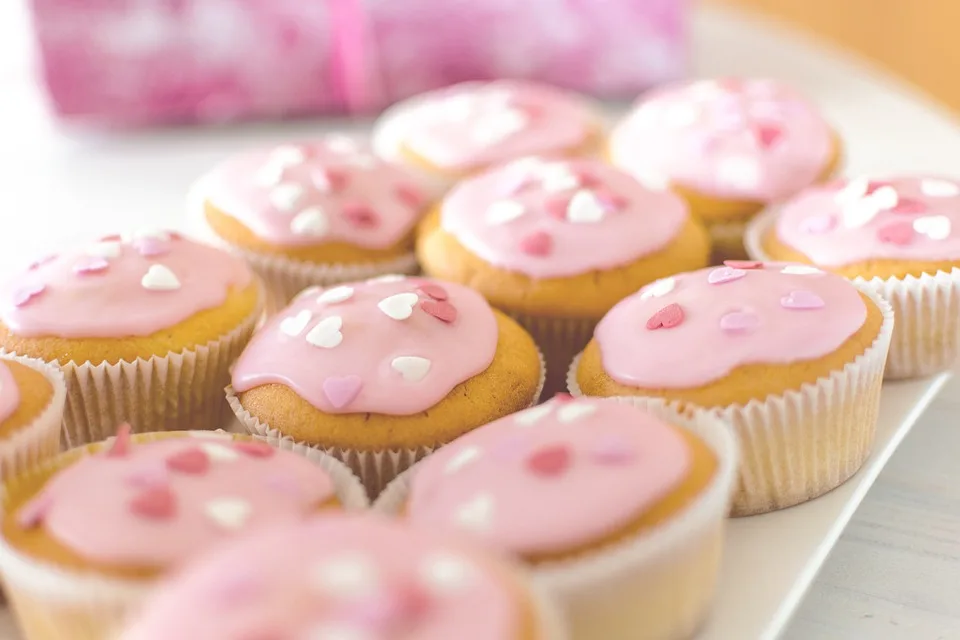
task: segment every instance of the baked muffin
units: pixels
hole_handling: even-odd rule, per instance
[[[532,338],[513,320],[491,309],[479,293],[460,285],[426,279],[392,276],[319,290],[308,290],[260,329],[236,363],[227,395],[231,406],[245,428],[274,441],[285,438],[317,447],[351,465],[374,496],[394,476],[433,449],[484,423],[536,403],[543,383],[543,364]]]
[[[741,238],[747,221],[769,204],[786,198],[810,185],[827,179],[837,170],[842,154],[840,140],[815,107],[786,86],[770,80],[728,78],[696,81],[668,86],[643,96],[628,116],[614,130],[609,141],[609,155],[613,163],[631,173],[652,188],[671,187],[687,200],[693,213],[710,229],[716,260],[746,258]]]
[[[457,531],[523,560],[532,567],[535,577],[565,607],[576,638],[631,639],[639,633],[650,640],[689,637],[703,620],[711,602],[719,570],[724,525],[736,479],[737,459],[736,443],[730,427],[708,414],[684,416],[667,408],[663,402],[558,397],[554,400],[481,427],[434,453],[391,484],[374,507],[378,510],[401,513],[410,523],[434,530]]]
[[[960,181],[930,177],[899,177],[873,180],[857,178],[807,190],[751,223],[747,236],[748,250],[759,257],[813,264],[851,279],[861,288],[868,289],[884,297],[893,306],[896,322],[886,368],[887,379],[915,378],[951,369],[960,355]]]
[[[491,166],[528,155],[571,156],[595,155],[602,147],[603,125],[598,107],[585,97],[555,87],[517,80],[496,80],[485,82],[466,82],[423,94],[401,102],[385,111],[374,127],[373,144],[376,153],[391,161],[413,168],[440,187],[448,187],[456,180]]]
[[[599,323],[593,339],[570,369],[570,388],[574,395],[659,397],[684,407],[706,410],[734,426],[743,449],[740,484],[733,506],[733,515],[748,515],[788,507],[814,498],[843,483],[858,470],[869,453],[875,431],[883,371],[893,328],[893,314],[889,304],[871,291],[862,292],[840,277],[806,265],[731,261],[728,266],[681,274],[649,286],[620,303]]]
[[[61,367],[68,386],[64,430],[71,445],[100,440],[111,435],[119,422],[129,422],[137,432],[218,426],[225,415],[222,389],[228,382],[228,366],[242,350],[262,312],[261,287],[243,261],[219,250],[196,243],[171,232],[159,231],[101,238],[99,242],[68,250],[35,263],[0,286],[0,348],[5,353],[33,357]]]
[[[0,480],[5,480],[58,453],[60,449],[61,425],[66,393],[65,383],[59,368],[35,359],[20,357],[2,357],[0,361]]]
[[[171,432],[130,437],[128,426],[110,441],[73,450],[4,483],[0,569],[8,597],[26,640],[61,638],[88,640],[116,637],[127,615],[136,610],[161,576],[241,533],[254,531],[268,524],[295,521],[325,510],[365,507],[366,501],[362,486],[345,466],[316,451],[287,444],[284,452],[252,437],[218,432]]]
[[[427,640],[562,640],[568,637],[555,607],[540,595],[521,571],[499,558],[443,533],[406,526],[371,514],[321,516],[308,523],[275,527],[237,542],[210,555],[164,586],[129,630],[120,637],[124,640],[247,640],[251,638],[308,638],[320,640],[382,638],[414,638]]]
[[[286,305],[300,291],[310,285],[323,285],[393,273],[414,273],[418,269],[413,254],[413,229],[428,204],[429,195],[422,180],[409,171],[376,158],[351,139],[335,135],[317,141],[249,151],[228,159],[197,182],[190,199],[202,207],[205,221],[215,238],[243,257],[266,283],[271,313]]]
[[[548,374],[546,393],[564,390],[568,363],[588,342],[598,320],[617,302],[647,284],[674,273],[704,267],[709,263],[710,243],[702,224],[692,219],[683,200],[670,192],[649,190],[623,172],[592,159],[547,161],[531,157],[508,163],[458,183],[421,225],[416,252],[426,274],[471,286],[482,293],[491,304],[518,320],[532,335],[545,354]]]

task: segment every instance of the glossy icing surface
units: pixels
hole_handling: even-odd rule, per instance
[[[307,290],[257,332],[233,368],[233,387],[239,393],[270,382],[287,386],[320,411],[328,413],[368,412],[394,415],[408,415],[427,410],[445,397],[455,386],[484,371],[493,360],[497,348],[498,330],[495,315],[480,294],[463,286],[421,278],[386,276],[372,280],[328,288]]]
[[[0,360],[0,423],[11,417],[16,411],[20,404],[20,392],[12,373],[5,363]]]
[[[226,547],[197,564],[177,580],[162,588],[123,640],[215,639],[220,640],[431,640],[520,640],[524,604],[518,586],[507,583],[511,574],[444,535],[368,514],[327,516],[296,526],[275,527]]]
[[[333,485],[327,473],[316,464],[290,452],[278,450],[260,442],[240,442],[223,433],[195,432],[161,440],[137,443],[122,432],[111,446],[96,454],[85,456],[55,474],[32,502],[23,507],[18,516],[23,526],[40,526],[50,536],[86,560],[114,565],[160,567],[169,567],[237,535],[270,523],[301,519],[335,496]]]
[[[931,261],[946,260],[960,260],[960,181],[929,177],[901,177],[881,180],[859,178],[805,191],[783,205],[776,222],[776,235],[781,242],[799,251],[816,263],[826,266],[838,266],[875,259]]]
[[[690,471],[690,453],[681,436],[669,425],[633,406],[602,399],[564,397],[507,417],[475,430],[442,448],[415,468],[406,514],[413,522],[425,526],[463,531],[497,547],[518,554],[560,552],[597,541],[628,525],[677,486]]]
[[[676,184],[709,196],[765,202],[783,199],[815,182],[827,167],[834,152],[832,130],[814,106],[788,88],[770,80],[726,79],[722,80],[702,80],[661,89],[642,99],[611,135],[610,152],[612,161],[650,185]]]
[[[651,389],[677,388],[686,389],[714,382],[744,364],[787,364],[823,357],[837,349],[863,326],[868,312],[859,291],[841,277],[804,265],[727,261],[734,266],[715,267],[682,274],[655,282],[617,304],[598,324],[595,334],[605,372],[620,384]]]
[[[660,250],[676,237],[688,219],[688,208],[679,197],[669,192],[649,190],[625,173],[598,161],[586,159],[547,161],[530,157],[515,161],[462,181],[448,193],[442,204],[441,221],[442,227],[472,252],[495,266],[538,278],[564,277],[619,267]]]
[[[262,239],[281,246],[301,246],[332,242],[342,242],[364,248],[383,249],[394,245],[412,230],[426,203],[426,196],[414,176],[401,167],[389,164],[377,158],[349,138],[329,137],[316,142],[250,151],[231,158],[212,171],[202,182],[206,200],[220,211],[236,219]]]
[[[114,338],[146,336],[175,325],[200,312],[224,304],[231,287],[246,288],[253,277],[243,261],[220,250],[185,239],[174,233],[159,231],[135,234],[130,237],[110,236],[98,242],[43,259],[0,286],[0,320],[16,335],[26,337],[53,336],[65,338]]]

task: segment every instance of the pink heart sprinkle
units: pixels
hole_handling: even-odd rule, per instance
[[[553,445],[543,447],[533,453],[527,460],[527,468],[536,475],[541,476],[556,476],[566,472],[572,461],[572,455],[569,448],[563,445]]]
[[[453,323],[457,318],[458,313],[456,307],[444,300],[425,300],[420,303],[421,309],[428,314],[440,320],[445,323]]]
[[[574,171],[574,174],[579,184],[581,189],[596,190],[602,186],[602,181],[596,176],[590,172],[583,170]]]
[[[349,375],[345,376],[332,376],[325,379],[322,384],[323,391],[331,405],[335,408],[340,409],[350,404],[357,396],[360,392],[363,385],[362,379],[356,375]]]
[[[129,503],[129,508],[133,514],[152,520],[163,520],[173,518],[176,514],[176,497],[168,487],[147,488]]]
[[[877,230],[877,238],[883,243],[905,246],[913,242],[915,235],[915,232],[911,221],[900,221],[885,225]]]
[[[739,333],[753,330],[760,325],[760,317],[755,313],[751,311],[736,311],[725,314],[721,317],[719,323],[721,329],[728,332],[735,333]]]
[[[928,209],[927,205],[923,202],[919,200],[901,197],[898,200],[897,204],[891,211],[896,214],[918,214],[925,213]]]
[[[601,464],[623,464],[631,461],[636,457],[636,452],[627,441],[620,437],[607,435],[598,440],[591,450],[590,454],[592,458]]]
[[[551,236],[547,233],[542,231],[538,231],[530,234],[520,239],[519,247],[522,252],[528,255],[536,257],[546,257],[552,252],[553,244]]]
[[[14,306],[19,307],[24,306],[34,298],[38,296],[45,291],[45,285],[41,284],[32,284],[13,291],[12,300]]]
[[[430,608],[430,597],[423,589],[413,583],[406,583],[379,590],[370,596],[358,599],[346,612],[348,619],[359,622],[366,627],[382,631],[405,627],[420,617]]]
[[[42,266],[51,262],[58,256],[55,254],[51,254],[35,261],[29,265],[28,270],[35,270]]]
[[[16,517],[16,521],[19,526],[24,529],[33,529],[41,524],[53,503],[52,495],[48,493],[41,493],[35,497],[24,505],[18,512]]]
[[[739,260],[725,260],[723,264],[728,267],[736,269],[742,269],[749,270],[762,268],[763,263],[759,261]]]
[[[396,187],[395,192],[396,197],[404,204],[412,208],[418,208],[422,206],[424,202],[424,197],[418,189],[408,184],[401,184]]]
[[[372,208],[366,205],[357,203],[348,203],[343,206],[343,215],[350,224],[355,227],[365,229],[372,229],[379,226],[379,218]]]
[[[601,188],[595,191],[595,198],[607,213],[617,212],[625,208],[629,203],[628,199],[608,189]]]
[[[203,475],[209,470],[210,464],[209,456],[201,449],[197,448],[192,448],[177,452],[170,456],[166,460],[166,465],[170,470],[191,475]]]
[[[170,477],[167,468],[163,465],[154,465],[146,466],[136,469],[125,476],[125,481],[131,485],[140,488],[153,488],[164,487],[168,485]]]
[[[794,310],[806,310],[819,309],[825,306],[824,300],[814,293],[806,290],[796,290],[791,292],[786,296],[782,297],[780,303],[783,308]]]
[[[563,221],[567,220],[567,212],[571,198],[568,196],[556,195],[547,198],[544,202],[544,209],[548,216],[555,219]]]
[[[129,452],[131,444],[131,435],[132,429],[129,423],[124,423],[118,426],[116,434],[110,446],[105,455],[108,457],[121,457],[126,456]]]
[[[759,142],[763,148],[768,149],[774,146],[783,136],[783,131],[779,126],[770,124],[760,124],[755,129],[755,134]]]
[[[726,266],[714,269],[709,273],[707,279],[709,284],[721,284],[737,280],[746,276],[747,274],[746,270]]]
[[[169,243],[156,238],[147,237],[136,240],[134,247],[141,256],[146,257],[156,257],[166,255],[170,250]]]
[[[315,169],[311,174],[311,180],[315,187],[324,192],[330,191],[337,192],[342,191],[347,185],[349,181],[349,177],[348,172],[327,167]]]
[[[833,216],[827,215],[817,215],[803,220],[800,224],[800,230],[806,233],[814,235],[818,235],[826,233],[832,230],[836,225],[836,220]]]
[[[109,268],[109,262],[105,259],[101,257],[85,257],[87,258],[82,258],[73,266],[73,270],[76,274],[81,275],[102,272]]]
[[[258,458],[268,458],[273,456],[275,452],[275,448],[265,442],[256,440],[249,441],[239,441],[233,444],[234,449],[251,457]]]
[[[685,316],[682,308],[677,303],[673,303],[662,308],[647,320],[646,327],[648,330],[667,329],[673,328],[680,325],[683,321]]]
[[[443,301],[448,299],[448,293],[443,287],[437,284],[426,282],[428,283],[423,283],[418,286],[418,290],[427,296],[435,300]]]

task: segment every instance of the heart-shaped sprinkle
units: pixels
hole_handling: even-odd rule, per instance
[[[901,197],[896,206],[892,209],[892,213],[908,215],[925,213],[928,209],[928,206],[923,201],[915,199]]]
[[[126,456],[129,452],[131,444],[131,437],[132,429],[130,423],[124,423],[118,426],[117,431],[108,448],[105,455],[108,457],[121,457]]]
[[[349,182],[349,174],[345,171],[336,169],[329,167],[319,168],[311,172],[311,181],[315,188],[323,193],[338,192],[346,188]]]
[[[53,503],[52,495],[48,493],[40,493],[35,497],[24,505],[17,513],[16,519],[17,525],[23,529],[33,529],[41,524]]]
[[[248,456],[255,458],[267,458],[271,457],[275,454],[276,449],[267,443],[259,440],[245,440],[234,443],[234,449]]]
[[[143,238],[134,241],[134,248],[141,256],[149,258],[159,257],[170,253],[170,245],[168,241],[163,241],[153,238]]]
[[[890,210],[895,208],[899,201],[899,195],[895,188],[889,185],[885,185],[880,187],[868,196],[871,202],[880,210]]]
[[[844,225],[849,228],[858,228],[862,227],[868,223],[879,214],[880,208],[872,201],[867,198],[845,205],[842,211],[842,217]]]
[[[38,283],[22,287],[14,291],[12,295],[12,301],[15,307],[22,307],[45,291],[45,285]]]
[[[596,462],[602,465],[620,465],[628,463],[635,459],[637,453],[634,447],[623,438],[615,435],[608,434],[598,439],[596,443],[590,448],[590,457]]]
[[[90,256],[102,258],[107,260],[119,258],[123,250],[120,241],[101,241],[87,248],[86,253]]]
[[[554,395],[553,399],[555,403],[563,404],[571,402],[575,400],[574,396],[568,393],[564,392],[559,392]]]
[[[534,452],[527,458],[526,463],[527,469],[535,475],[546,477],[554,477],[560,475],[568,469],[572,461],[572,456],[569,448],[564,445],[551,445],[542,447]]]
[[[540,171],[540,185],[543,190],[549,193],[555,193],[580,188],[581,184],[578,176],[574,173],[570,171],[569,167],[563,164],[550,164],[542,167]]]
[[[482,532],[488,529],[492,521],[495,508],[495,504],[493,496],[485,493],[481,493],[461,506],[456,513],[456,517],[457,521],[461,527],[474,531]]]
[[[166,458],[165,464],[169,470],[192,475],[203,475],[209,470],[210,464],[210,460],[207,454],[201,448],[189,448],[177,452]]]
[[[366,283],[370,284],[383,283],[394,283],[406,280],[407,276],[400,274],[387,274],[375,277],[366,280]]]
[[[537,231],[522,237],[519,242],[519,247],[520,251],[528,255],[536,257],[544,257],[549,255],[552,251],[552,247],[553,243],[550,235],[543,231]]]
[[[245,500],[238,498],[219,498],[206,503],[204,510],[206,515],[218,525],[226,529],[235,530],[242,528],[246,523],[252,513],[252,506]]]
[[[73,267],[73,270],[76,274],[81,275],[103,272],[109,268],[109,263],[106,259],[98,257],[85,257],[76,262]]]
[[[679,304],[673,303],[661,309],[648,319],[646,323],[647,330],[668,329],[673,328],[680,325],[684,319],[684,313],[682,308]]]
[[[329,221],[326,213],[321,207],[310,207],[299,212],[290,222],[290,229],[295,235],[318,237],[325,235],[329,229]]]
[[[32,262],[28,267],[28,270],[33,271],[51,262],[57,258],[57,254],[50,254]]]
[[[571,200],[569,196],[561,194],[549,196],[544,200],[544,210],[548,216],[554,219],[564,221],[567,219],[567,213]]]
[[[674,277],[668,277],[656,281],[645,287],[641,290],[640,299],[645,299],[661,297],[673,291],[676,287],[676,283]]]
[[[444,468],[446,473],[454,473],[466,465],[479,457],[481,453],[481,448],[474,446],[465,446],[450,458]]]
[[[158,229],[141,229],[131,233],[126,236],[129,242],[133,243],[139,240],[150,238],[160,241],[166,242],[180,237],[178,234],[164,230]]]
[[[814,235],[819,235],[827,233],[836,227],[836,219],[830,215],[816,215],[805,219],[800,223],[799,227],[802,232]]]
[[[530,426],[541,420],[552,411],[552,407],[547,404],[538,405],[515,414],[514,418],[514,422],[521,426]]]
[[[721,284],[737,280],[746,276],[747,271],[745,270],[724,266],[712,270],[708,275],[707,280],[709,284]]]
[[[239,455],[232,446],[232,439],[228,434],[224,434],[226,442],[205,442],[200,445],[201,450],[205,453],[212,462],[232,462],[239,459]]]
[[[327,378],[323,381],[322,386],[325,395],[332,406],[337,409],[343,408],[350,404],[357,396],[360,392],[362,387],[362,381],[360,377],[356,375],[348,375],[344,376],[332,376]]]
[[[423,558],[418,572],[427,586],[442,593],[448,593],[457,591],[471,584],[476,574],[473,566],[468,559],[458,554],[447,551],[435,551]]]
[[[792,264],[784,267],[780,272],[784,274],[795,275],[819,275],[824,273],[823,271],[816,267],[800,264]]]
[[[926,179],[921,181],[921,190],[926,196],[939,198],[942,197],[952,197],[960,195],[960,187],[957,183],[945,180],[933,179]]]
[[[763,263],[759,261],[745,260],[725,260],[723,264],[728,267],[736,269],[750,270],[762,268]]]
[[[449,302],[441,300],[424,300],[420,305],[421,309],[428,314],[446,323],[453,323],[457,318],[458,313],[456,308]]]
[[[394,190],[396,197],[404,204],[415,209],[420,208],[424,203],[425,198],[421,192],[414,186],[407,184],[399,184]]]
[[[161,264],[152,264],[141,280],[141,285],[146,289],[154,291],[171,291],[178,290],[181,286],[180,282],[172,270]]]
[[[924,235],[933,240],[943,240],[949,237],[951,232],[951,223],[949,218],[943,215],[932,216],[917,218],[913,223],[913,229],[918,233]]]
[[[169,471],[165,465],[152,464],[138,468],[125,476],[124,480],[132,486],[140,488],[151,488],[164,487],[168,486],[170,478]]]
[[[319,348],[333,348],[339,345],[343,341],[343,336],[340,330],[343,323],[341,316],[332,316],[323,319],[306,334],[305,338],[308,343]]]
[[[435,300],[443,301],[448,299],[448,293],[443,287],[435,283],[425,282],[418,285],[418,290],[425,295]]]
[[[913,242],[915,235],[913,224],[909,221],[905,220],[888,224],[881,227],[877,230],[877,237],[882,243],[891,244],[902,246],[908,245]]]
[[[598,203],[609,213],[619,211],[623,209],[629,204],[629,200],[623,196],[606,189],[599,189],[594,192]]]
[[[721,317],[719,323],[721,329],[726,332],[737,334],[745,333],[756,329],[760,324],[760,318],[755,312],[744,310],[728,312]]]
[[[361,229],[373,229],[379,226],[380,222],[379,216],[376,213],[370,206],[359,203],[348,203],[343,206],[342,213],[345,219],[354,227]]]
[[[308,297],[312,297],[320,294],[323,290],[323,288],[317,285],[312,285],[302,290],[294,297],[294,301],[299,301],[303,299]]]
[[[176,514],[177,507],[175,495],[169,487],[150,487],[139,493],[128,505],[131,513],[143,518],[153,520],[165,520],[173,518]]]
[[[281,183],[272,188],[269,194],[269,199],[272,205],[278,210],[282,212],[292,211],[296,207],[304,192],[303,187],[295,183]]]
[[[285,175],[286,167],[280,164],[272,163],[269,162],[257,170],[254,176],[254,183],[258,186],[266,188],[273,187],[280,184],[283,180]]]
[[[557,418],[558,422],[565,424],[584,418],[595,413],[597,409],[595,405],[585,402],[571,402],[563,404],[557,411]]]
[[[410,382],[418,382],[424,379],[431,367],[431,362],[429,359],[417,356],[398,356],[393,359],[391,363],[391,368],[400,373],[403,378]]]
[[[392,295],[379,301],[377,306],[384,314],[393,319],[400,321],[409,318],[412,314],[415,306],[419,301],[419,296],[414,293],[407,292]]]
[[[606,209],[602,203],[598,201],[595,195],[592,191],[584,190],[579,190],[574,194],[569,203],[567,211],[567,220],[572,223],[579,224],[586,224],[595,223],[601,221],[606,213]]]
[[[488,225],[495,226],[506,224],[522,216],[525,212],[525,208],[523,204],[514,200],[500,200],[492,203],[487,209],[485,215],[485,220]]]
[[[778,125],[770,124],[760,124],[755,129],[755,134],[758,141],[764,149],[768,149],[774,146],[777,142],[781,140],[783,136],[783,130]]]
[[[837,204],[844,205],[848,205],[860,200],[876,189],[871,189],[872,184],[866,179],[861,177],[853,179],[845,183],[840,183],[840,188],[834,196],[834,200]]]
[[[334,287],[325,290],[319,295],[316,301],[320,304],[336,304],[350,299],[354,294],[354,289],[350,286],[343,285]]]
[[[305,309],[300,311],[296,315],[286,317],[280,322],[279,327],[281,333],[290,337],[298,337],[312,319],[312,313]]]
[[[378,567],[363,551],[345,551],[316,565],[311,569],[311,581],[314,586],[322,591],[341,596],[357,597],[374,591],[378,583]]]
[[[824,300],[819,296],[811,291],[803,290],[793,290],[788,295],[781,298],[780,303],[783,308],[794,310],[813,310],[823,308],[825,304]]]

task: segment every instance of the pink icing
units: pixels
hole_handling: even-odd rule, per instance
[[[960,259],[960,182],[948,179],[913,177],[903,177],[894,179],[870,181],[860,178],[804,191],[783,206],[776,222],[776,234],[780,241],[804,254],[817,264],[834,267],[868,260],[881,259],[931,261]]]
[[[683,440],[671,427],[636,407],[607,400],[583,398],[575,400],[557,399],[482,427],[445,446],[415,468],[407,512],[414,524],[464,531],[500,549],[520,554],[563,551],[601,538],[630,523],[680,483],[689,469],[689,453]]]
[[[673,193],[649,190],[625,173],[594,160],[546,161],[526,157],[461,182],[449,192],[442,206],[442,226],[472,252],[496,266],[539,278],[563,277],[618,267],[660,250],[677,236],[688,217],[687,206]]]
[[[553,87],[514,80],[499,80],[490,82],[471,82],[459,84],[422,95],[388,113],[385,127],[396,127],[399,131],[398,142],[438,168],[455,171],[464,171],[529,155],[556,154],[583,145],[595,131],[597,119],[589,103],[574,94]]]
[[[442,533],[417,528],[369,514],[355,515],[338,514],[322,517],[305,524],[278,526],[223,547],[162,587],[122,640],[168,640],[172,638],[205,638],[221,640],[281,639],[344,640],[379,640],[407,638],[421,640],[514,640],[521,637],[521,603],[502,568],[491,570],[492,560]]]
[[[843,278],[803,265],[767,263],[734,277],[719,278],[718,272],[729,274],[731,267],[716,267],[678,275],[653,283],[617,304],[598,324],[595,334],[606,373],[620,384],[648,388],[691,388],[716,381],[738,367],[750,364],[786,364],[819,358],[833,352],[862,327],[868,311],[857,289]],[[658,316],[663,320],[667,308],[680,308],[680,321],[652,326],[651,319]]]
[[[233,371],[233,388],[240,393],[270,382],[288,386],[317,409],[329,413],[369,412],[396,415],[408,415],[427,410],[445,397],[454,387],[488,368],[497,349],[498,333],[495,315],[479,293],[459,285],[399,276],[388,276],[370,281],[304,291],[290,306],[267,322],[242,353]],[[441,295],[434,288],[439,287],[446,300],[437,300],[426,292]]]
[[[4,422],[12,416],[20,405],[20,392],[12,373],[5,363],[0,362],[0,423]]]
[[[34,502],[25,506],[21,525],[42,526],[46,533],[84,558],[97,562],[138,566],[167,567],[179,563],[236,535],[270,523],[299,519],[314,512],[317,506],[333,497],[333,483],[323,469],[301,456],[274,449],[266,456],[244,451],[226,434],[196,432],[189,435],[146,443],[131,443],[126,447],[86,456],[53,476],[35,501],[45,506],[39,517],[29,518]],[[286,479],[287,487],[277,487],[277,478]]]
[[[212,171],[203,181],[204,195],[213,206],[241,222],[261,238],[281,246],[305,246],[328,242],[343,242],[369,249],[382,249],[394,245],[410,232],[427,202],[425,193],[413,175],[402,168],[379,160],[349,138],[332,136],[316,142],[252,151],[231,158]]]
[[[64,252],[52,258],[36,263],[0,288],[0,320],[17,336],[32,337],[51,335],[66,338],[107,338],[149,335],[177,324],[200,312],[224,304],[230,287],[243,288],[249,284],[252,276],[244,262],[226,253],[167,232],[151,232],[128,239],[112,236],[94,244]],[[165,246],[163,255],[142,251],[142,244],[148,236],[156,246]]]
[[[815,107],[789,89],[772,80],[702,80],[659,90],[641,100],[630,115],[616,128],[609,142],[612,161],[647,183],[663,185],[674,183],[711,196],[767,202],[788,197],[811,184],[823,173],[833,153],[834,144],[831,129]]]

